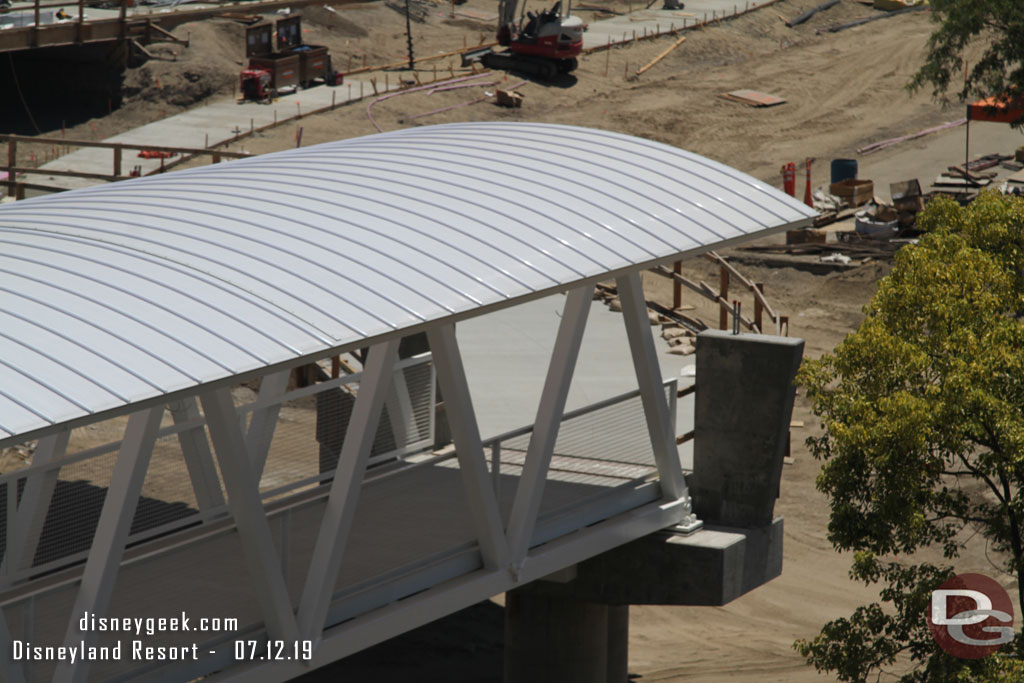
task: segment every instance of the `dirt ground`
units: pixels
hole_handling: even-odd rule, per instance
[[[926,12],[895,17],[834,34],[818,30],[873,13],[859,1],[847,0],[791,30],[780,21],[818,4],[820,0],[786,0],[746,16],[690,34],[686,42],[641,77],[623,78],[661,53],[674,39],[666,37],[584,56],[574,77],[552,85],[529,82],[520,89],[526,98],[521,109],[510,110],[485,102],[406,122],[409,116],[479,97],[481,88],[394,97],[373,109],[383,130],[453,121],[492,120],[557,122],[615,130],[682,147],[730,165],[778,186],[783,162],[820,158],[819,178],[827,173],[826,159],[852,157],[863,144],[924,129],[960,116],[932,101],[929,93],[909,94],[904,87],[922,59],[931,24]],[[802,442],[816,427],[807,399],[799,394],[793,418],[807,425],[793,430],[793,464],[785,467],[777,513],[786,517],[785,564],[782,577],[723,608],[635,607],[631,609],[630,672],[640,681],[823,681],[792,649],[793,639],[814,636],[823,623],[875,598],[875,592],[848,580],[849,558],[835,553],[826,539],[827,506],[814,486],[818,466]],[[126,78],[127,98],[122,109],[105,118],[79,125],[67,136],[103,137],[200,103],[206,97],[232,94],[240,67],[244,27],[225,19],[178,27],[176,34],[191,32],[191,47],[161,46],[154,48],[163,58],[133,69]],[[331,674],[388,681],[499,681],[501,666],[501,609],[492,602],[353,657],[333,668]],[[764,282],[770,302],[790,319],[790,334],[806,339],[806,355],[815,357],[830,350],[861,322],[861,309],[890,265],[877,261],[851,271],[821,276],[790,269],[744,266],[740,269],[753,280]],[[330,46],[337,69],[399,61],[405,58],[404,18],[380,2],[328,10],[318,7],[303,10],[306,43]],[[300,124],[304,145],[375,133],[361,102],[245,139],[233,148],[261,154],[294,146]],[[492,39],[493,25],[470,17],[451,18],[447,6],[441,5],[413,29],[416,56],[427,56]],[[721,99],[717,95],[740,87],[770,92],[788,100],[782,106],[758,109]],[[981,541],[975,540],[958,568],[996,575]],[[687,275],[716,283],[718,267],[699,259],[684,266]],[[667,279],[648,277],[648,294],[670,305],[672,296]],[[458,8],[481,16],[496,15],[496,2],[473,0]],[[688,300],[706,321],[717,317],[711,304]],[[626,2],[599,2],[622,12]],[[428,62],[421,74],[428,81],[434,67]],[[396,70],[388,78],[408,78],[410,73]],[[438,69],[448,70],[449,60],[438,60]]]

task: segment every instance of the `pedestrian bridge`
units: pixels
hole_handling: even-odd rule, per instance
[[[0,475],[0,663],[5,681],[164,680],[286,680],[482,600],[547,576],[667,527],[699,528],[675,443],[675,382],[662,380],[640,280],[644,269],[810,222],[811,210],[748,176],[700,156],[639,138],[570,126],[480,123],[413,128],[0,206],[0,446],[32,452],[31,463]],[[501,435],[481,435],[454,325],[461,320],[561,292],[564,302],[534,423]],[[567,412],[566,401],[597,281],[615,281],[637,389]]]

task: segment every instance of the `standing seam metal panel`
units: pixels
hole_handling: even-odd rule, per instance
[[[0,208],[0,440],[314,354],[413,326],[500,305],[613,272],[807,221],[815,212],[784,194],[720,163],[658,143],[611,132],[550,124],[468,123],[414,128],[22,201]]]

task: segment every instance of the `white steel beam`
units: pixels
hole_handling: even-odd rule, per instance
[[[71,611],[64,644],[71,648],[83,643],[88,647],[95,645],[99,635],[93,630],[82,632],[78,627],[81,616],[87,612],[101,616],[106,615],[120,567],[120,563],[145,478],[164,409],[160,406],[136,412],[129,419],[101,512],[74,606]],[[73,664],[66,660],[58,663],[53,680],[60,683],[85,682],[88,670],[88,662],[80,661]]]
[[[412,405],[403,369],[393,371],[391,390],[385,400],[388,419],[394,440],[395,449],[401,450],[407,446],[409,441],[409,434],[414,433],[415,424]]]
[[[592,301],[593,284],[572,290],[568,293],[548,369],[522,473],[516,492],[507,532],[514,565],[518,569],[522,564],[529,549],[542,499],[548,470]]]
[[[687,496],[687,488],[683,476],[670,415],[655,348],[640,275],[634,272],[616,280],[624,321],[649,433],[663,494],[666,499],[677,499]]]
[[[247,568],[254,587],[254,597],[260,605],[270,638],[290,642],[297,640],[298,630],[290,599],[259,492],[255,466],[248,452],[229,388],[219,388],[204,394],[200,397],[228,496],[228,501],[238,532]]]
[[[311,662],[285,662],[243,663],[208,676],[205,680],[211,683],[279,683],[307,673],[310,668],[317,668],[474,604],[489,597],[516,587],[517,583],[506,571],[481,569],[468,575],[447,581],[432,588],[345,622],[326,631],[320,647],[315,651]],[[532,581],[621,545],[627,539],[635,539],[676,524],[687,517],[688,509],[682,501],[658,501],[630,511],[545,544],[531,554],[529,565],[523,568],[521,581]]]
[[[253,411],[246,437],[246,447],[253,464],[254,475],[257,483],[260,481],[267,459],[281,408],[281,403],[278,399],[287,392],[287,387],[291,374],[291,368],[266,375],[262,379],[257,402],[263,406]],[[269,401],[274,401],[268,405],[262,405]]]
[[[428,330],[428,338],[445,406],[445,413],[450,425],[463,484],[485,567],[489,568],[508,567],[511,559],[494,488],[490,480],[478,425],[453,324],[449,324]]]
[[[190,480],[199,510],[203,513],[222,507],[225,503],[218,474],[212,456],[206,434],[205,425],[200,422],[201,416],[195,396],[168,404],[175,425],[196,421],[195,427],[178,433],[179,444],[190,476]]]
[[[30,474],[25,484],[15,518],[11,535],[7,538],[5,554],[0,569],[0,575],[13,574],[31,566],[50,505],[59,473],[59,467],[54,467]],[[40,439],[33,457],[33,466],[43,466],[63,456],[66,450],[71,430],[66,428]],[[16,485],[7,492],[10,497],[12,490],[16,494]],[[9,497],[7,502],[9,511],[13,502]]]
[[[392,384],[392,375],[400,340],[395,339],[373,346],[369,351],[349,425],[343,444],[312,557],[298,611],[299,631],[303,639],[318,640],[321,636],[360,494],[362,481],[386,396]]]

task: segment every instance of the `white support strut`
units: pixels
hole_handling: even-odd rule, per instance
[[[381,414],[384,400],[392,384],[392,375],[400,340],[394,339],[371,347],[340,455],[310,564],[298,611],[299,630],[303,639],[319,641],[323,631],[328,610],[357,506],[363,477]]]
[[[682,498],[688,494],[681,468],[673,429],[658,362],[639,273],[631,273],[616,280],[621,303],[623,316],[651,442],[664,498],[670,500]]]
[[[178,438],[199,510],[205,514],[212,510],[222,507],[225,503],[219,479],[206,435],[205,425],[198,423],[192,428],[179,433]],[[170,403],[168,407],[176,425],[201,420],[201,416],[195,396]]]
[[[261,380],[258,403],[262,405],[269,401],[273,401],[268,405],[264,405],[253,412],[246,437],[246,447],[253,465],[254,476],[258,485],[261,478],[269,452],[281,408],[281,401],[275,401],[286,393],[291,370],[287,369],[266,375]]]
[[[79,631],[79,620],[86,612],[106,617],[121,561],[165,407],[159,406],[134,413],[130,418],[111,478],[74,605],[71,611],[64,644],[72,648],[83,642],[87,648],[97,643],[98,635],[95,630]],[[88,661],[72,662],[63,659],[57,665],[53,680],[57,683],[80,683],[87,679]]]
[[[238,532],[247,568],[271,639],[292,642],[297,640],[298,631],[291,602],[260,495],[254,464],[247,450],[234,406],[230,389],[220,388],[200,396],[228,496],[228,501]]]
[[[553,452],[592,301],[593,286],[589,285],[572,290],[568,293],[548,369],[522,473],[516,492],[507,532],[515,566],[519,566],[524,560],[529,549],[543,496],[544,486]]]
[[[461,476],[485,567],[489,569],[509,566],[510,555],[494,490],[489,477],[479,429],[453,324],[429,330],[428,338],[445,406],[446,415],[450,424]]]
[[[0,569],[0,575],[14,574],[31,566],[33,561],[58,478],[59,468],[55,467],[29,476],[25,484],[14,521],[13,533],[8,537],[5,554]],[[65,428],[40,440],[33,458],[33,465],[43,465],[64,456],[70,436],[70,429]],[[8,503],[9,509],[14,501],[9,498]]]

